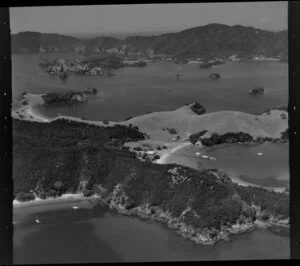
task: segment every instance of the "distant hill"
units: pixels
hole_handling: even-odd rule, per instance
[[[164,54],[174,56],[181,58],[194,57],[212,57],[216,56],[227,57],[234,55],[241,57],[251,57],[260,55],[268,57],[279,57],[286,58],[288,50],[288,40],[287,31],[273,32],[239,25],[233,26],[213,23],[203,26],[195,27],[175,33],[170,33],[153,36],[130,36],[124,39],[119,39],[112,37],[101,37],[86,39],[80,39],[63,35],[55,34],[49,34],[34,32],[23,32],[12,35],[12,53],[32,52],[67,51],[85,51],[87,50],[92,52],[107,51],[118,54],[134,54],[136,53],[145,55]]]
[[[72,37],[63,35],[55,34],[44,34],[37,32],[23,32],[12,35],[11,42],[12,53],[17,53],[28,52],[32,53],[45,52],[53,52],[70,51],[75,50],[80,48],[84,49],[84,46],[79,39]]]

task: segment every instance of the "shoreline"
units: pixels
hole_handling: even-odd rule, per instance
[[[33,106],[29,108],[27,112],[28,112],[28,114],[38,120],[40,120],[36,122],[42,121],[43,122],[51,122],[52,119],[49,118],[42,114],[38,111],[36,106]]]
[[[22,101],[18,101],[14,103],[13,103],[11,112],[12,118],[36,122],[50,122],[54,119],[52,119],[42,114],[37,110],[37,106],[44,104],[44,102],[42,98],[42,93],[41,95],[37,94],[26,94],[25,96],[24,94]],[[22,104],[23,99],[28,104]]]
[[[36,196],[34,200],[24,201],[24,202],[16,200],[15,198],[13,201],[13,207],[14,209],[39,206],[47,204],[57,204],[62,203],[66,201],[70,202],[74,202],[81,201],[86,199],[88,199],[82,195],[84,194],[78,193],[68,193],[63,195],[59,197],[52,197],[44,199],[37,197]]]
[[[117,196],[118,192],[122,192],[118,184],[113,191],[106,197],[100,194],[95,194],[89,197],[84,197],[82,193],[70,194],[63,194],[62,196],[55,198],[48,198],[44,200],[37,198],[35,200],[24,202],[13,201],[13,210],[18,218],[18,222],[22,222],[25,217],[33,214],[53,210],[66,208],[69,204],[77,202],[80,207],[76,206],[76,208],[88,208],[93,206],[92,199],[109,209],[116,211],[118,214],[131,217],[135,217],[141,220],[152,220],[163,224],[168,228],[175,230],[180,236],[193,242],[196,244],[201,244],[205,246],[213,246],[223,239],[225,242],[231,241],[231,236],[253,232],[256,228],[272,231],[271,228],[285,229],[289,230],[289,219],[280,221],[272,219],[265,221],[258,220],[251,222],[240,224],[233,224],[230,226],[226,226],[218,232],[216,236],[212,238],[210,235],[210,229],[206,228],[202,229],[195,228],[191,225],[188,225],[181,221],[181,217],[172,217],[170,213],[164,211],[158,207],[149,207],[148,204],[138,206],[128,210],[121,204],[120,199],[126,195]],[[44,207],[41,209],[35,210],[38,207]],[[106,190],[102,187],[103,192]]]
[[[279,193],[284,193],[286,187],[274,187],[264,186],[248,182],[243,180],[238,177],[232,176],[233,175],[228,175],[231,179],[232,182],[240,186],[249,187],[255,187],[262,188],[267,190],[272,191]],[[174,148],[168,151],[165,151],[161,157],[153,163],[162,164],[168,164],[168,160],[172,153],[176,152],[180,153],[180,150],[190,146],[194,146],[192,143],[188,142],[184,143],[181,143],[177,146]],[[183,165],[185,164],[180,163],[177,164],[185,166]]]
[[[82,123],[88,124],[92,124],[98,126],[110,127],[118,124],[122,124],[126,125],[126,121],[120,122],[116,122],[110,121],[108,125],[100,121],[84,120],[81,118],[66,116],[58,116],[54,118],[49,118],[42,114],[37,110],[37,106],[44,104],[44,100],[41,98],[42,94],[31,94],[29,93],[24,95],[22,100],[17,102],[12,110],[12,117],[17,119],[24,120],[32,121],[36,122],[49,123],[58,119],[65,119]],[[190,141],[173,143],[175,142],[165,141],[173,148],[161,151],[154,149],[160,157],[152,163],[163,164],[168,164],[168,160],[172,153],[177,152],[186,147],[193,145]],[[231,180],[235,183],[242,186],[262,187],[268,190],[272,190],[281,193],[285,191],[285,187],[270,187],[262,186],[244,181],[237,177],[230,176]],[[23,100],[27,101],[27,105],[22,105],[21,101],[25,101]],[[158,140],[152,139],[151,142],[162,141]],[[184,165],[183,163],[177,163],[180,165]]]
[[[207,228],[195,228],[191,225],[186,224],[182,219],[183,213],[178,217],[174,217],[167,211],[163,211],[160,207],[149,206],[148,204],[140,205],[128,210],[126,209],[126,197],[120,185],[116,185],[112,193],[106,197],[100,196],[100,200],[103,204],[123,215],[137,217],[143,220],[151,220],[162,223],[169,228],[177,231],[175,232],[185,239],[187,239],[195,243],[209,246],[213,246],[221,240],[230,241],[232,236],[246,233],[254,231],[256,228],[267,229],[274,227],[281,229],[289,229],[289,219],[283,220],[277,220],[273,218],[267,221],[255,220],[257,221],[248,222],[240,224],[236,223],[229,226],[225,226],[219,230],[215,236],[211,236],[211,233],[215,230]],[[260,212],[260,208],[257,208],[258,212],[256,214],[257,216]],[[122,198],[125,199],[125,203],[122,205]]]
[[[286,188],[287,187],[271,187],[263,186],[252,183],[250,183],[241,179],[240,178],[229,175],[230,179],[231,177],[232,182],[240,186],[249,187],[255,187],[265,189],[269,191],[273,191],[279,193],[284,193]]]
[[[153,163],[162,164],[167,164],[167,161],[168,159],[171,155],[173,153],[180,150],[180,149],[193,145],[192,143],[188,142],[185,142],[178,144],[176,147],[168,151],[165,151],[160,158],[160,159],[157,160]]]

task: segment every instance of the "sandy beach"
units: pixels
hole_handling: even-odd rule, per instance
[[[44,200],[37,197],[35,200],[23,202],[20,202],[16,200],[13,201],[13,220],[15,224],[22,221],[26,217],[32,214],[36,214],[38,217],[38,213],[55,210],[62,209],[74,209],[74,210],[82,208],[92,208],[98,201],[99,197],[96,195],[89,197],[84,197],[83,194],[65,194],[60,197],[54,198],[49,198]]]
[[[82,195],[84,194],[72,194],[68,193],[70,194],[65,194],[60,197],[44,199],[38,198],[38,197],[33,200],[24,202],[16,201],[18,200],[13,200],[13,207],[16,209],[20,207],[30,207],[39,206],[47,204],[54,204],[61,203],[66,201],[71,202],[81,201],[87,199]]]
[[[166,150],[166,152],[165,152],[161,155],[160,159],[156,160],[155,163],[160,164],[166,164],[168,163],[168,159],[172,153],[174,153],[180,150],[180,149],[193,145],[189,142],[186,142],[182,143],[178,143],[178,145],[174,148],[170,150]]]
[[[12,117],[16,119],[20,119],[25,120],[39,122],[49,122],[53,119],[51,119],[43,115],[37,110],[37,106],[39,105],[43,105],[44,103],[43,98],[42,100],[42,95],[34,94],[27,94],[23,96],[23,100],[18,102],[13,103],[12,108]],[[27,104],[22,104],[25,103]]]
[[[263,188],[267,190],[276,192],[281,193],[282,193],[287,189],[284,187],[271,187],[261,186],[251,183],[245,181],[240,179],[240,178],[232,176],[228,176],[231,178],[232,182],[238,184],[238,185],[247,187],[249,186]]]

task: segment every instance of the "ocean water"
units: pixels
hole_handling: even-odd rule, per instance
[[[16,222],[14,238],[14,264],[68,263],[109,262],[157,261],[230,260],[261,259],[289,259],[289,238],[287,234],[277,234],[263,230],[257,230],[251,233],[234,236],[231,242],[220,242],[213,247],[209,247],[198,245],[177,235],[175,231],[167,228],[162,224],[151,221],[142,221],[136,218],[122,216],[106,208],[99,205],[92,208],[72,210],[71,205],[63,208],[50,211],[42,210],[33,214],[20,218],[16,209],[14,213],[14,218]],[[40,220],[40,224],[35,223],[36,216]]]
[[[106,119],[114,121],[119,121],[131,116],[141,115],[148,112],[172,110],[179,108],[188,102],[198,101],[210,112],[225,110],[234,110],[252,113],[258,113],[275,106],[288,105],[288,65],[273,61],[232,62],[209,69],[198,69],[197,64],[178,65],[164,62],[150,62],[146,68],[124,68],[116,70],[114,78],[107,78],[96,76],[79,76],[71,75],[64,81],[47,73],[37,65],[42,55],[25,54],[23,55],[13,55],[12,59],[13,77],[13,93],[14,99],[24,91],[35,93],[44,93],[52,91],[81,90],[89,86],[97,87],[98,95],[89,97],[89,102],[85,104],[45,106],[40,107],[41,112],[50,117],[54,117],[60,114],[86,118],[93,120],[101,120]],[[254,86],[261,86],[265,88],[265,94],[261,96],[248,96],[248,89]],[[60,58],[75,58],[77,54],[68,53],[48,54],[49,59]],[[221,73],[221,80],[210,80],[208,76],[213,72]],[[175,79],[178,72],[181,76],[180,80]]]

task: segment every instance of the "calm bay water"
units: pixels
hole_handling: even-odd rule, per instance
[[[96,76],[79,76],[71,75],[64,81],[47,73],[37,65],[40,55],[28,55],[13,55],[13,93],[15,98],[23,91],[35,93],[43,93],[51,91],[81,90],[89,86],[96,87],[99,91],[97,95],[90,98],[88,103],[71,106],[61,105],[40,107],[41,112],[50,117],[54,117],[61,114],[96,120],[108,119],[115,121],[122,120],[130,116],[135,116],[155,111],[173,110],[182,106],[187,102],[197,101],[204,105],[208,112],[224,110],[235,110],[256,113],[275,106],[288,105],[288,70],[287,65],[272,61],[231,62],[223,65],[215,66],[211,69],[198,69],[197,64],[178,65],[169,63],[150,63],[144,68],[123,68],[115,71],[115,77],[107,78]],[[255,97],[248,95],[248,89],[254,86],[261,86],[265,88],[265,95]],[[60,58],[69,58],[78,56],[70,53],[48,54],[49,59]],[[219,72],[222,76],[220,80],[211,80],[207,77],[213,72]],[[177,72],[181,74],[181,80],[176,79]]]
[[[110,119],[116,121],[154,111],[174,110],[187,102],[196,101],[204,105],[208,112],[227,110],[235,110],[253,113],[258,113],[275,106],[288,105],[288,65],[270,61],[236,63],[232,62],[205,70],[198,69],[196,64],[178,65],[167,63],[150,63],[144,68],[125,68],[115,71],[115,77],[109,78],[94,76],[69,76],[67,80],[63,81],[47,73],[37,65],[40,55],[13,55],[13,97],[15,98],[25,91],[33,93],[43,93],[56,91],[81,90],[89,86],[98,88],[97,96],[90,96],[88,103],[73,105],[40,106],[39,110],[47,116],[54,117],[60,114],[96,120]],[[257,230],[252,233],[238,236],[231,242],[222,242],[213,247],[200,246],[183,239],[173,231],[160,224],[150,221],[141,221],[135,218],[121,216],[100,206],[90,209],[71,210],[71,204],[68,209],[35,212],[19,220],[18,211],[15,210],[14,255],[15,263],[101,262],[110,261],[216,260],[239,259],[264,259],[289,258],[289,237],[276,234],[266,231]],[[191,167],[221,168],[235,175],[242,175],[258,180],[273,176],[288,180],[288,146],[276,146],[271,143],[271,146],[251,147],[233,146],[228,148],[206,149],[205,154],[216,157],[217,161],[203,161],[190,157],[187,162]],[[257,97],[248,96],[248,89],[254,86],[261,86],[265,88],[265,95]],[[73,53],[48,54],[49,59],[62,58],[75,58]],[[213,72],[219,72],[223,78],[215,82],[207,77]],[[42,223],[37,225],[34,220],[37,214]],[[264,156],[257,158],[256,152],[263,152]],[[177,72],[181,74],[181,80],[176,79]],[[185,150],[187,154],[197,150]],[[176,156],[169,158],[176,161]]]
[[[20,223],[18,219],[18,212],[14,212],[16,222],[14,240],[14,263],[63,263],[88,262],[155,261],[202,260],[273,259],[289,258],[289,237],[262,230],[257,230],[250,234],[245,234],[234,237],[231,242],[220,242],[214,247],[206,247],[194,244],[177,235],[175,231],[167,228],[163,225],[152,221],[142,221],[136,218],[122,216],[99,205],[91,209],[84,209],[72,210],[71,205],[61,210],[43,211],[27,216]],[[37,215],[42,224],[36,224],[34,220]]]
[[[289,144],[265,143],[261,145],[251,145],[243,144],[219,145],[212,147],[199,148],[195,146],[189,146],[179,150],[168,158],[168,163],[183,163],[187,166],[198,169],[208,169],[213,168],[222,169],[231,176],[238,177],[248,182],[260,185],[275,187],[285,187],[289,185],[289,161],[288,157],[289,153]],[[200,152],[203,155],[211,156],[216,158],[216,160],[209,160],[199,157],[195,157],[196,152]],[[257,153],[263,153],[263,156],[258,156]],[[187,155],[194,155],[192,156],[185,156]]]

